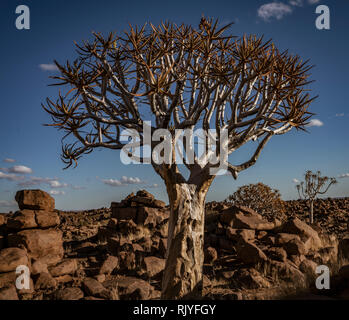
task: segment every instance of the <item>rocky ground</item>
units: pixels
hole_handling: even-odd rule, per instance
[[[165,263],[169,211],[164,202],[155,199],[151,194],[143,190],[129,196],[119,203],[113,202],[110,208],[73,212],[62,212],[54,209],[54,199],[44,192],[25,190],[17,193],[16,198],[20,208],[18,212],[0,216],[0,299],[51,299],[63,300],[130,299],[160,299],[161,278]],[[347,235],[347,225],[349,210],[349,199],[319,199],[314,206],[317,224],[311,227],[306,224],[308,207],[304,201],[289,201],[285,203],[286,211],[279,220],[272,217],[263,217],[249,208],[214,202],[207,204],[205,231],[204,299],[308,299],[349,299],[349,239]],[[315,267],[322,264],[327,265],[331,271],[331,290],[319,290],[314,287]],[[29,288],[15,289],[16,269],[19,265],[27,266],[30,273]]]

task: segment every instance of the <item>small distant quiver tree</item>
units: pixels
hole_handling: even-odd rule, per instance
[[[308,169],[305,174],[305,181],[300,182],[296,187],[298,191],[299,197],[303,199],[308,200],[310,207],[309,220],[310,224],[314,223],[313,209],[314,201],[317,197],[319,195],[325,194],[329,189],[332,185],[337,183],[337,180],[333,177],[321,176],[321,171],[314,173]]]
[[[234,37],[226,33],[231,24],[219,28],[218,22],[202,18],[198,27],[165,23],[155,26],[131,27],[121,35],[111,33],[105,37],[98,33],[94,33],[94,40],[77,45],[78,58],[74,61],[63,64],[56,62],[60,75],[53,77],[66,90],[53,100],[48,98],[43,106],[51,116],[53,125],[63,132],[62,160],[69,166],[76,163],[82,155],[90,153],[97,148],[124,149],[127,143],[122,138],[122,130],[138,131],[142,145],[156,151],[165,139],[170,146],[172,160],[176,159],[175,137],[165,136],[161,139],[149,141],[143,135],[145,122],[151,121],[151,131],[173,132],[177,130],[201,130],[209,135],[210,130],[215,130],[215,157],[218,161],[201,162],[191,143],[184,143],[184,151],[193,160],[180,166],[174,161],[159,163],[152,156],[149,162],[166,185],[170,206],[170,212],[166,261],[162,284],[162,298],[170,299],[194,298],[201,295],[202,285],[205,197],[215,177],[212,173],[223,161],[235,180],[239,173],[255,164],[267,142],[274,136],[285,134],[294,128],[303,130],[312,114],[307,110],[314,98],[310,96],[308,86],[311,66],[298,56],[279,51],[272,42],[254,36]],[[249,142],[253,148],[251,154],[242,163],[230,163],[227,156]],[[222,149],[220,132],[224,132],[225,138]],[[221,149],[227,151],[222,155]]]

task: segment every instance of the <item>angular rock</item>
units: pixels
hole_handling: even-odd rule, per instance
[[[262,276],[256,269],[252,268],[250,269],[241,269],[234,273],[233,280],[237,282],[242,287],[247,289],[251,289],[268,288],[271,286],[269,282],[265,279]]]
[[[109,295],[109,293],[107,289],[99,282],[95,279],[91,278],[85,278],[82,284],[85,292],[88,295],[94,296],[106,299],[108,299]]]
[[[124,208],[112,207],[112,218],[115,218],[119,220],[130,220],[128,219],[135,221],[137,216],[137,208]]]
[[[11,272],[4,273],[0,273],[0,288],[7,287],[8,287],[14,284],[18,276],[15,271],[11,271]]]
[[[12,234],[8,236],[8,241],[10,246],[17,247],[23,245],[27,249],[29,257],[37,260],[41,260],[42,263],[46,263],[48,265],[52,265],[56,264],[62,260],[64,252],[63,247],[62,232],[57,230],[51,229],[42,230],[36,229],[31,230],[27,230],[21,231],[16,234]]]
[[[4,225],[6,223],[5,216],[4,215],[0,213],[0,226]]]
[[[119,294],[121,299],[134,300],[148,300],[151,298],[154,291],[154,287],[152,286],[147,282],[143,280],[137,278],[131,277],[120,277],[122,278],[118,279],[117,285],[119,289]]]
[[[216,259],[217,261],[218,255],[216,249],[212,247],[209,247],[205,249],[205,259],[204,259],[206,263],[210,263],[210,264],[214,262]]]
[[[35,281],[35,288],[36,290],[45,289],[55,288],[57,286],[57,282],[56,281],[49,273],[43,272],[41,273],[40,273]]]
[[[49,273],[47,264],[43,263],[39,260],[36,260],[36,261],[32,263],[31,270],[31,274],[33,275],[37,275],[44,272],[45,273]]]
[[[38,227],[35,217],[35,211],[26,209],[20,211],[18,211],[11,217],[8,219],[7,223],[7,227],[10,229],[20,230],[23,229],[29,229]]]
[[[281,245],[281,246],[286,243],[292,240],[301,240],[299,236],[294,234],[282,233],[278,233],[275,237],[275,244],[277,245]]]
[[[78,268],[77,261],[76,259],[70,259],[61,262],[55,266],[51,267],[49,270],[52,276],[56,277],[66,275],[72,275],[76,272]]]
[[[255,239],[255,230],[249,229],[234,229],[230,227],[229,226],[226,230],[226,234],[228,238],[234,241],[239,241],[241,238],[246,241],[253,240]]]
[[[164,270],[165,266],[165,259],[163,259],[153,256],[149,256],[151,257],[145,257],[144,260],[145,269],[147,276],[151,278],[156,276],[162,272]]]
[[[3,273],[13,271],[19,266],[22,265],[28,266],[29,264],[27,253],[25,250],[18,248],[5,248],[0,251],[0,273]]]
[[[60,224],[60,219],[57,213],[48,211],[36,211],[36,220],[40,228],[45,228],[54,227]]]
[[[21,191],[17,191],[15,198],[17,202],[20,209],[43,210],[53,211],[55,206],[55,200],[47,193],[41,190],[19,190]]]
[[[282,228],[283,232],[293,234],[299,235],[303,241],[308,240],[306,239],[310,238],[310,242],[308,246],[309,251],[310,250],[314,250],[315,251],[322,247],[322,243],[317,232],[312,228],[308,225],[299,219],[297,218],[293,218],[295,219],[290,220],[283,225]]]
[[[301,271],[304,273],[308,276],[315,277],[316,273],[315,274],[316,270],[317,264],[313,261],[306,259],[304,259],[299,266],[300,271]]]
[[[106,274],[108,275],[112,273],[115,269],[119,267],[119,260],[117,257],[113,256],[108,256],[104,262],[103,263],[100,269],[99,274]]]
[[[13,286],[2,288],[0,288],[0,300],[19,300],[16,289],[14,285],[11,285]]]
[[[284,244],[283,243],[283,247],[286,251],[288,255],[306,255],[307,253],[306,247],[305,246],[303,242],[297,239],[293,239]]]
[[[237,229],[243,229],[266,230],[270,230],[275,228],[275,224],[267,221],[262,218],[262,216],[257,213],[253,210],[249,208],[241,206],[232,206],[231,208],[224,210],[220,216],[220,220],[227,225]]]
[[[66,287],[68,288],[61,289],[57,291],[56,290],[55,297],[58,300],[79,300],[83,298],[84,297],[84,293],[83,292],[80,288],[74,287]]]
[[[250,242],[246,241],[240,241],[236,247],[237,253],[237,257],[243,262],[247,264],[254,264],[262,262],[267,261],[267,257],[261,249],[260,249],[254,244]]]

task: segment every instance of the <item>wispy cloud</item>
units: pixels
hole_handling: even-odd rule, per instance
[[[26,174],[30,174],[34,171],[30,168],[22,165],[17,165],[19,166],[14,166],[7,169],[7,172],[11,173]]]
[[[340,178],[349,178],[349,173],[345,173],[338,176]]]
[[[34,177],[31,177],[27,180],[20,183],[18,184],[23,187],[28,187],[42,184],[44,183],[49,184],[53,181],[58,180],[55,178],[46,178],[38,177],[32,176]]]
[[[58,71],[58,69],[56,65],[54,64],[40,64],[39,67],[41,70],[46,71]]]
[[[65,191],[59,190],[51,190],[50,189],[49,194],[54,195],[65,195]]]
[[[308,125],[306,126],[310,127],[314,127],[312,126],[319,127],[320,127],[324,125],[324,124],[321,120],[317,119],[311,119]]]
[[[71,185],[71,188],[74,190],[82,190],[87,188],[83,186],[74,185]]]
[[[6,158],[2,161],[8,163],[13,163],[17,161],[15,160],[16,159]]]
[[[303,0],[290,0],[289,3],[290,5],[295,6],[302,7],[303,5]]]
[[[101,181],[105,184],[112,186],[123,186],[133,184],[142,184],[145,182],[140,179],[141,178],[135,177],[130,177],[122,176],[122,178],[120,180],[116,179],[101,179]]]
[[[5,173],[1,171],[0,172],[0,179],[5,179],[9,181],[17,181],[25,179],[23,178],[25,177],[14,174],[10,173]]]
[[[305,1],[306,1],[306,4],[311,5],[315,4],[319,2],[319,0],[289,0],[288,4],[281,2],[274,1],[274,2],[267,3],[262,5],[258,8],[257,13],[258,17],[259,17],[265,21],[268,22],[273,18],[280,20],[285,16],[292,13],[296,7],[301,8],[299,7],[303,7]]]
[[[66,183],[62,183],[57,180],[51,180],[53,181],[49,181],[48,184],[49,184],[51,188],[64,188],[70,186]]]
[[[293,183],[297,184],[301,182],[297,179],[295,178],[291,181],[293,181]]]
[[[293,10],[291,6],[283,3],[281,2],[271,2],[273,3],[268,3],[263,5],[259,7],[257,12],[258,16],[264,20],[265,21],[270,21],[271,18],[275,18],[278,20],[282,19],[285,15],[292,13]]]
[[[334,117],[344,117],[345,115],[345,113],[338,113],[334,115],[336,116]]]

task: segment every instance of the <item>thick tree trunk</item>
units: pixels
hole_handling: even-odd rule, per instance
[[[171,207],[171,213],[169,223],[168,243],[166,257],[166,265],[163,276],[162,291],[162,299],[192,299],[201,297],[202,291],[202,272],[204,256],[203,251],[204,231],[205,198],[208,188],[199,188],[194,184],[180,183],[172,185],[168,184],[167,185]]]

